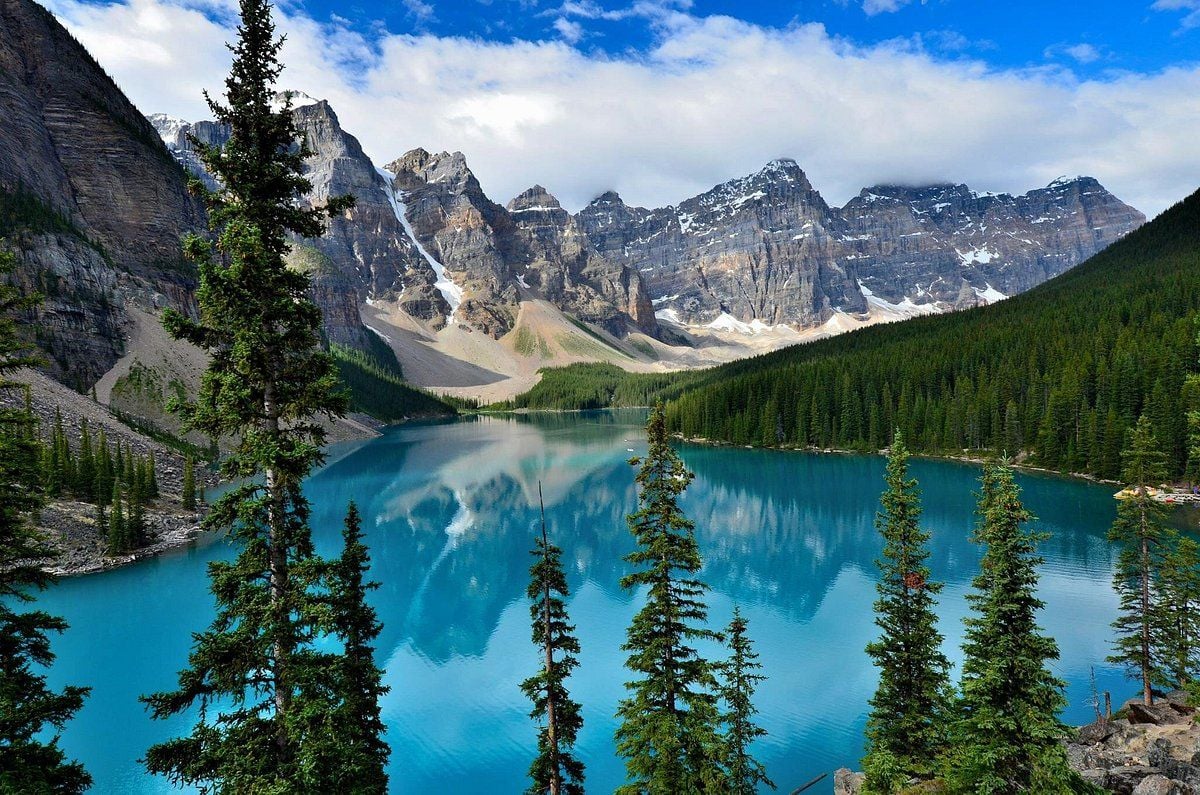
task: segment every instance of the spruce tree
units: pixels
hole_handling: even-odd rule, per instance
[[[81,422],[81,434],[75,484],[75,493],[78,498],[85,501],[91,501],[95,500],[96,469],[90,429],[87,418],[83,418]]]
[[[1023,505],[1010,468],[1004,464],[988,466],[983,477],[978,514],[981,520],[974,539],[986,548],[969,597],[972,613],[965,621],[964,659],[957,717],[952,730],[946,775],[951,791],[981,793],[1074,792],[1087,790],[1069,766],[1062,741],[1068,732],[1057,716],[1066,703],[1063,693],[1064,683],[1053,675],[1047,666],[1059,656],[1057,644],[1040,629],[1036,616],[1045,604],[1036,596],[1038,577],[1036,569],[1043,561],[1036,553],[1036,544],[1046,536],[1025,528],[1032,517]]]
[[[766,677],[759,673],[761,665],[747,632],[747,622],[737,607],[725,634],[730,656],[719,668],[720,676],[719,695],[726,709],[721,718],[724,725],[724,763],[727,779],[722,791],[735,795],[755,795],[761,785],[775,789],[775,784],[767,777],[765,767],[751,755],[750,746],[756,739],[766,735],[766,731],[753,722],[757,711],[753,704],[753,697],[757,687]]]
[[[124,504],[124,495],[118,482],[114,486],[108,517],[107,536],[107,548],[109,556],[120,554],[131,548]]]
[[[911,778],[929,777],[944,746],[949,695],[949,662],[941,650],[943,637],[938,630],[934,597],[942,590],[942,584],[931,580],[927,563],[929,534],[920,527],[920,499],[916,481],[908,478],[909,454],[900,432],[896,430],[885,471],[887,488],[882,497],[882,511],[875,520],[884,540],[883,555],[877,562],[881,576],[876,588],[880,597],[875,603],[875,622],[882,631],[880,638],[867,646],[867,652],[881,672],[867,725],[868,750],[863,762],[870,792],[892,792]]]
[[[195,510],[196,506],[196,487],[194,467],[194,459],[190,455],[185,458],[182,479],[182,509],[190,511]]]
[[[626,666],[636,677],[625,685],[631,694],[620,702],[617,715],[621,722],[616,732],[617,751],[626,760],[627,783],[617,790],[624,795],[677,793],[687,795],[721,787],[724,777],[713,665],[692,645],[698,641],[719,639],[719,635],[705,628],[707,609],[704,600],[708,587],[697,577],[702,561],[691,521],[682,512],[677,501],[694,477],[670,445],[661,402],[653,408],[647,426],[649,448],[645,458],[632,458],[630,463],[638,467],[638,510],[627,519],[638,548],[624,559],[636,570],[621,579],[624,589],[646,589],[646,602],[631,622],[623,649],[629,653]]]
[[[35,601],[34,593],[46,588],[54,579],[43,568],[53,560],[55,553],[34,527],[30,517],[42,504],[39,449],[31,433],[33,418],[28,409],[0,408],[0,792],[27,793],[80,793],[89,787],[92,779],[79,763],[68,760],[58,744],[58,733],[81,707],[89,688],[70,686],[56,692],[47,686],[45,671],[54,661],[49,635],[67,630],[67,624],[60,618],[36,609],[23,610]],[[15,318],[36,305],[36,296],[22,297],[14,287],[0,281],[0,392],[23,387],[10,379],[15,370],[38,363],[26,351],[19,338]],[[10,273],[14,266],[12,254],[0,250],[0,273]]]
[[[339,416],[347,407],[331,357],[319,347],[320,311],[308,297],[309,277],[285,266],[291,238],[319,237],[326,218],[352,204],[342,197],[315,209],[300,200],[312,186],[301,174],[309,152],[291,109],[290,95],[276,107],[274,85],[282,68],[270,4],[264,0],[241,0],[241,23],[223,104],[208,98],[215,120],[229,126],[230,137],[222,147],[193,142],[198,155],[220,184],[218,192],[207,192],[197,180],[190,184],[205,197],[215,245],[195,235],[185,241],[185,251],[199,266],[198,321],[172,311],[163,318],[170,333],[207,351],[211,357],[196,400],[180,407],[186,429],[232,440],[232,449],[221,465],[224,476],[242,484],[221,498],[205,519],[207,529],[225,532],[242,550],[234,561],[209,565],[218,615],[209,629],[199,634],[177,690],[146,698],[155,717],[165,718],[200,706],[200,718],[191,734],[150,748],[146,767],[176,782],[221,791],[302,791],[339,774],[328,754],[328,736],[315,727],[327,722],[341,682],[338,655],[314,644],[330,622],[322,600],[329,567],[314,552],[301,482],[321,459],[325,435],[317,415]]]
[[[159,488],[156,463],[154,455],[152,451],[147,453],[147,465],[146,496],[148,501],[155,499],[159,496]]]
[[[534,704],[530,717],[541,722],[538,734],[538,753],[530,768],[531,783],[526,795],[583,795],[584,766],[572,751],[582,724],[581,706],[570,698],[565,682],[577,665],[580,648],[566,610],[565,601],[570,595],[561,561],[561,549],[548,541],[544,508],[542,504],[541,534],[536,537],[527,595],[531,602],[532,640],[542,657],[542,670],[522,682],[521,689]]]
[[[1155,499],[1150,489],[1165,476],[1164,459],[1148,418],[1143,415],[1129,433],[1123,454],[1123,479],[1127,485],[1118,504],[1117,516],[1108,534],[1109,540],[1121,547],[1114,575],[1114,585],[1120,600],[1120,615],[1113,625],[1117,635],[1109,661],[1125,665],[1130,675],[1140,679],[1143,703],[1153,704],[1153,683],[1164,675],[1160,667],[1161,659],[1154,618],[1155,602],[1154,584],[1162,565],[1162,559],[1174,542],[1176,533],[1164,524],[1165,507]]]
[[[374,643],[382,628],[373,609],[366,602],[366,594],[379,584],[366,580],[370,559],[361,528],[361,517],[355,504],[350,502],[344,524],[342,556],[330,565],[329,594],[332,633],[342,641],[343,653],[338,663],[338,680],[325,738],[328,742],[324,758],[319,750],[312,753],[318,778],[308,784],[314,791],[348,793],[356,795],[382,795],[388,791],[388,777],[385,770],[390,750],[384,739],[385,727],[381,718],[379,700],[390,689],[382,684],[382,672],[374,661]],[[315,738],[320,739],[322,725],[313,726]]]
[[[1174,689],[1191,689],[1200,661],[1200,545],[1192,538],[1182,536],[1171,550],[1164,555],[1158,574],[1155,590],[1158,596],[1154,619],[1160,650],[1160,685]]]

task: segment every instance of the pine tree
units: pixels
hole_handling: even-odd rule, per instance
[[[196,487],[194,467],[194,460],[190,455],[185,458],[182,479],[182,509],[190,511],[195,510],[196,506]]]
[[[159,488],[156,463],[153,451],[147,453],[147,465],[146,496],[148,501],[155,499],[159,496]]]
[[[1164,675],[1159,666],[1160,657],[1154,623],[1154,584],[1165,554],[1175,540],[1175,533],[1164,524],[1165,507],[1155,499],[1150,489],[1164,477],[1164,457],[1159,449],[1149,420],[1143,415],[1129,434],[1123,455],[1123,478],[1127,486],[1118,505],[1117,516],[1108,534],[1110,542],[1121,545],[1121,549],[1114,575],[1114,586],[1120,598],[1120,615],[1113,625],[1117,636],[1109,662],[1125,664],[1131,676],[1141,679],[1143,703],[1153,704],[1153,682]]]
[[[124,496],[119,483],[115,483],[108,515],[107,540],[108,555],[117,555],[126,551],[131,547],[124,505]]]
[[[877,588],[879,598],[875,604],[875,622],[882,631],[881,637],[867,646],[867,652],[881,672],[867,725],[868,749],[864,761],[870,792],[891,792],[912,777],[928,777],[944,745],[949,694],[949,662],[941,650],[942,636],[937,628],[934,598],[943,585],[931,580],[927,562],[929,534],[919,526],[920,502],[916,481],[908,478],[908,451],[898,430],[889,453],[882,513],[876,519],[885,544],[882,556],[877,562],[881,575]]]
[[[333,620],[331,631],[342,641],[343,653],[338,664],[338,680],[330,716],[330,731],[325,732],[328,745],[323,759],[319,750],[313,753],[320,778],[308,784],[314,791],[378,795],[388,792],[388,777],[385,770],[390,750],[384,739],[385,727],[381,718],[379,699],[390,690],[382,684],[382,672],[374,661],[374,643],[382,628],[373,609],[366,603],[366,594],[379,586],[365,579],[370,566],[369,554],[361,530],[361,517],[355,504],[350,502],[343,530],[343,554],[330,565],[329,598]],[[314,736],[320,738],[321,725],[314,727]]]
[[[678,499],[694,477],[670,446],[661,402],[652,410],[647,427],[649,449],[645,459],[631,458],[631,464],[638,467],[638,510],[627,518],[638,547],[624,559],[637,570],[621,579],[626,589],[646,588],[646,603],[631,622],[623,649],[629,652],[626,665],[636,678],[625,685],[631,694],[618,707],[617,751],[626,761],[627,783],[617,791],[623,795],[680,793],[688,795],[719,787],[725,776],[720,764],[721,753],[713,667],[691,644],[697,641],[719,639],[719,635],[703,627],[708,615],[703,597],[709,588],[696,576],[702,564],[691,521],[679,510]]]
[[[774,789],[776,785],[767,777],[765,767],[750,754],[750,745],[758,738],[766,735],[766,731],[753,722],[757,711],[753,704],[753,697],[758,685],[767,678],[758,672],[762,668],[751,641],[747,635],[747,622],[737,607],[725,634],[730,656],[720,667],[719,695],[726,708],[722,718],[724,726],[724,765],[728,779],[721,791],[736,795],[756,795],[761,784]]]
[[[1155,589],[1158,599],[1154,609],[1154,622],[1160,650],[1161,667],[1159,684],[1172,689],[1187,689],[1192,686],[1197,669],[1200,665],[1200,544],[1188,537],[1182,537],[1163,558],[1158,574]]]
[[[84,417],[81,422],[81,436],[78,454],[78,463],[76,472],[75,489],[76,496],[80,499],[89,502],[95,499],[96,468],[93,450],[92,441],[88,420]]]
[[[49,635],[67,630],[65,621],[38,609],[20,611],[35,600],[34,592],[45,589],[54,579],[42,569],[55,555],[33,526],[29,516],[41,506],[39,451],[30,431],[33,419],[28,409],[0,408],[0,791],[19,793],[80,793],[91,785],[91,777],[78,762],[69,761],[58,745],[58,733],[80,708],[90,689],[71,685],[58,692],[48,688],[44,671],[54,662]],[[22,388],[9,377],[18,369],[38,363],[26,353],[17,333],[15,316],[36,306],[36,296],[22,297],[14,287],[0,281],[0,391]],[[15,265],[12,255],[0,250],[0,273],[10,273]]]
[[[1047,665],[1059,657],[1057,644],[1037,625],[1037,615],[1044,605],[1036,595],[1038,576],[1036,569],[1043,561],[1036,553],[1036,544],[1046,536],[1025,529],[1032,517],[1022,504],[1010,467],[1002,464],[986,467],[978,512],[981,520],[974,539],[986,548],[968,600],[973,613],[966,619],[961,696],[951,737],[946,779],[955,793],[1086,792],[1081,779],[1069,768],[1062,740],[1068,732],[1057,716],[1066,703],[1063,683],[1051,673]]]
[[[309,276],[285,266],[291,238],[319,237],[330,214],[344,211],[353,202],[339,197],[317,209],[297,200],[312,187],[301,173],[308,152],[287,99],[277,108],[273,86],[282,68],[270,4],[264,0],[241,0],[241,18],[231,71],[226,81],[226,105],[208,98],[215,119],[231,129],[228,142],[218,147],[192,140],[198,155],[222,187],[208,193],[197,180],[190,185],[205,197],[216,246],[195,235],[185,241],[185,252],[199,264],[199,321],[171,311],[163,319],[170,333],[209,352],[211,358],[195,402],[180,406],[186,429],[232,440],[233,448],[222,464],[222,474],[243,484],[221,498],[206,517],[206,528],[224,532],[242,549],[236,560],[209,565],[218,614],[208,630],[199,634],[177,690],[147,697],[154,717],[165,718],[200,706],[200,719],[191,734],[150,748],[146,767],[176,782],[225,791],[302,791],[312,786],[312,777],[338,778],[338,760],[328,757],[328,736],[318,728],[341,682],[338,655],[313,645],[329,622],[321,601],[329,567],[314,552],[301,482],[322,458],[323,429],[317,415],[339,416],[347,406],[332,360],[319,346],[320,311],[308,297]]]
[[[570,698],[565,682],[577,665],[580,648],[566,610],[565,601],[570,595],[561,561],[561,549],[548,541],[543,504],[541,534],[536,538],[527,596],[531,601],[532,641],[543,657],[542,670],[522,682],[521,689],[533,703],[532,718],[543,722],[538,733],[538,754],[530,768],[531,785],[526,795],[583,795],[584,765],[573,755],[573,748],[582,725],[581,706]]]

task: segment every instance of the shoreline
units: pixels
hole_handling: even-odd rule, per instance
[[[873,451],[830,447],[806,446],[783,446],[739,445],[734,443],[700,437],[687,437],[682,434],[672,434],[672,438],[685,443],[714,447],[723,447],[787,453],[803,453],[829,455],[864,455],[885,457],[888,453],[888,447]],[[1085,473],[1063,472],[1014,460],[1009,463],[1014,469],[1068,479],[1081,480],[1100,485],[1121,486],[1120,482]],[[966,454],[930,453],[912,452],[911,457],[921,459],[982,465],[994,460],[980,455]]]

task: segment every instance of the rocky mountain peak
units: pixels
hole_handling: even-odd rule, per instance
[[[468,167],[465,155],[460,152],[444,152],[433,154],[423,149],[419,148],[410,151],[387,165],[385,169],[395,175],[397,185],[405,190],[411,190],[422,184],[442,183],[452,191],[482,194],[482,190],[475,176]]]
[[[589,207],[600,208],[609,208],[617,206],[625,206],[623,200],[616,191],[610,190],[601,194],[595,198],[589,203]]]
[[[517,213],[529,211],[540,211],[561,210],[561,203],[541,185],[534,185],[509,201],[505,208],[511,213]]]

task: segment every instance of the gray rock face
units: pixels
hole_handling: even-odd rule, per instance
[[[962,308],[1021,292],[1072,267],[1143,223],[1144,216],[1116,199],[1092,178],[1063,180],[1021,196],[976,194],[964,185],[869,188],[841,209],[829,207],[793,160],[776,160],[756,174],[729,182],[674,207],[652,210],[627,207],[614,192],[602,194],[577,216],[600,252],[641,271],[660,310],[669,310],[684,323],[706,323],[725,312],[742,321],[811,325],[828,319],[834,311],[866,312],[870,296],[894,305],[907,302],[938,310]]]
[[[523,291],[532,289],[574,317],[600,325],[616,335],[624,335],[631,324],[651,335],[658,330],[647,292],[637,272],[600,254],[575,220],[542,186],[535,186],[502,207],[488,199],[461,153],[432,154],[418,148],[387,165],[416,237],[466,291],[458,313],[463,321],[497,338],[512,329]]]
[[[190,309],[195,270],[181,259],[179,240],[183,232],[200,227],[202,211],[186,192],[185,176],[153,129],[85,50],[45,9],[30,0],[0,0],[0,104],[5,110],[0,129],[0,203],[13,209],[1,231],[20,258],[17,279],[37,287],[48,297],[35,319],[37,343],[48,353],[51,372],[65,382],[82,389],[93,383],[121,355],[125,300]]]
[[[373,298],[396,299],[410,315],[440,323],[449,309],[433,285],[436,277],[406,233],[392,203],[389,182],[366,155],[357,139],[343,130],[335,113],[325,100],[317,101],[303,95],[293,95],[294,116],[312,154],[305,160],[305,175],[313,186],[305,199],[313,206],[323,205],[331,196],[352,195],[357,200],[354,207],[330,220],[326,234],[319,239],[295,243],[302,249],[313,249],[321,255],[319,268],[309,251],[299,251],[297,259],[304,262],[313,280],[312,297],[323,310],[324,330],[331,341],[364,349],[367,332],[356,313],[359,302]],[[221,145],[229,139],[228,127],[210,121],[188,122],[155,113],[148,118],[180,164],[199,177],[210,189],[218,186],[195,153],[189,135],[203,143]]]

